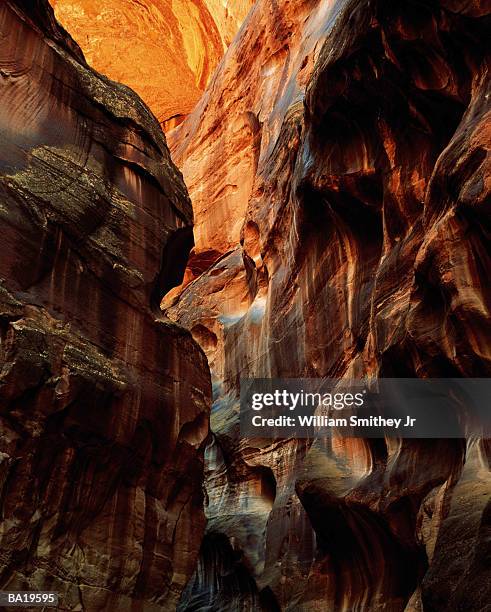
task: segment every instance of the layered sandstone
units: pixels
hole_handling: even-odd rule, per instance
[[[255,609],[277,610],[483,610],[491,598],[486,553],[491,489],[489,446],[481,441],[428,441],[340,440],[308,442],[240,439],[238,428],[238,390],[240,377],[403,377],[490,376],[491,364],[488,215],[490,182],[490,58],[486,44],[490,10],[481,2],[291,1],[271,2],[258,1],[195,111],[170,136],[171,148],[190,191],[196,218],[195,243],[183,286],[168,295],[162,304],[168,315],[188,327],[207,353],[214,381],[215,398],[211,421],[214,439],[207,451],[207,498],[208,532],[202,547],[199,568],[185,592],[181,607],[207,605],[223,611],[247,602]]]
[[[0,6],[0,140],[0,232],[3,240],[0,261],[0,520],[0,585],[3,590],[52,590],[60,594],[60,610],[172,610],[195,565],[204,524],[202,491],[204,441],[208,434],[210,387],[206,358],[188,332],[162,317],[157,305],[162,294],[180,281],[192,240],[192,209],[181,176],[172,163],[159,124],[132,90],[107,80],[88,67],[78,46],[57,24],[46,0],[24,2],[8,0]]]
[[[251,0],[51,0],[57,18],[81,46],[90,65],[113,80],[124,83],[136,91],[149,106],[165,129],[175,126],[193,109],[216,67],[252,5]]]

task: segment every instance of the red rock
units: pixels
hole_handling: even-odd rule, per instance
[[[204,441],[208,434],[208,413],[211,389],[205,357],[188,332],[163,317],[157,307],[161,294],[180,282],[191,243],[192,210],[181,176],[171,161],[159,124],[138,97],[126,87],[109,81],[88,67],[78,46],[57,24],[46,0],[27,3],[8,0],[0,6],[1,139],[0,156],[0,228],[3,252],[0,261],[0,430],[1,500],[0,549],[2,590],[51,590],[60,593],[60,609],[113,610],[172,610],[194,568],[204,526],[202,491]]]
[[[267,609],[312,610],[414,610],[423,605],[430,610],[483,610],[491,595],[485,555],[491,485],[486,446],[482,441],[386,441],[278,442],[241,440],[238,428],[238,390],[240,377],[415,377],[490,376],[491,354],[488,211],[490,179],[488,9],[480,2],[395,3],[389,2],[268,2],[259,0],[194,112],[169,135],[171,150],[184,175],[194,205],[196,243],[185,283],[162,302],[167,315],[189,328],[208,355],[216,392],[211,424],[215,439],[207,458],[208,533],[201,552],[200,569],[186,589],[181,607],[210,600],[217,610],[233,609],[239,599]],[[221,580],[226,566],[228,582]]]

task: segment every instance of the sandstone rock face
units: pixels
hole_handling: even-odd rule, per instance
[[[367,440],[268,441],[240,439],[238,428],[238,390],[240,377],[403,377],[490,376],[491,366],[489,219],[490,191],[490,57],[486,43],[491,9],[483,2],[293,1],[258,1],[195,111],[170,136],[170,145],[190,191],[196,218],[196,242],[182,286],[168,294],[162,305],[170,317],[188,327],[207,353],[214,381],[213,442],[207,449],[207,529],[197,573],[188,585],[180,607],[207,605],[226,611],[245,604],[264,610],[484,610],[491,599],[488,565],[491,480],[489,444],[479,440],[401,441]]]
[[[258,167],[272,151],[277,141],[279,131],[288,112],[293,112],[297,102],[301,107],[302,95],[322,40],[328,31],[335,9],[330,2],[309,2],[258,2],[252,10],[244,27],[232,45],[195,110],[185,123],[171,132],[168,137],[173,158],[182,170],[192,197],[195,217],[195,252],[198,259],[206,258],[206,254],[213,250],[215,258],[228,252],[237,246],[247,206],[252,194]]]
[[[133,88],[149,106],[165,129],[175,126],[194,108],[208,82],[209,78],[251,7],[251,0],[51,0],[57,18],[81,46],[89,64],[97,70],[115,80],[126,84]]]
[[[194,569],[204,526],[202,490],[204,441],[207,436],[211,390],[205,356],[187,332],[164,318],[158,309],[159,297],[180,280],[192,240],[192,210],[182,178],[172,163],[159,124],[133,92],[98,75],[86,65],[80,49],[57,24],[46,0],[27,2],[8,0],[0,6],[0,142],[0,232],[3,240],[0,261],[0,557],[2,590],[52,590],[60,593],[60,610],[174,610],[180,593]]]

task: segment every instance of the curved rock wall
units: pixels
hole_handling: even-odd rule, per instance
[[[51,0],[57,18],[80,44],[90,65],[113,80],[127,84],[135,90],[149,106],[166,130],[178,124],[195,106],[216,67],[252,5],[251,0]]]
[[[256,172],[273,150],[286,114],[302,101],[304,89],[323,40],[336,13],[336,7],[330,2],[303,0],[296,2],[259,2],[255,4],[244,27],[232,44],[199,104],[185,123],[169,133],[168,139],[174,160],[183,172],[186,184],[192,195],[195,218],[195,252],[197,259],[204,259],[207,266],[207,253],[213,250],[214,259],[236,247],[239,240],[245,212],[255,186]]]
[[[207,449],[207,495],[208,535],[201,551],[200,570],[187,587],[181,606],[206,602],[224,611],[246,600],[253,608],[295,610],[483,610],[491,598],[486,556],[491,486],[489,446],[482,441],[421,441],[333,440],[324,442],[243,440],[238,433],[238,389],[240,377],[489,376],[491,351],[489,280],[490,57],[486,43],[490,22],[489,9],[480,2],[405,2],[344,0],[329,2],[258,1],[195,111],[170,136],[171,149],[189,187],[196,218],[196,240],[183,285],[168,294],[162,304],[169,316],[189,328],[207,353],[214,381],[213,442]],[[230,584],[222,581],[224,562],[229,569]]]
[[[204,442],[208,434],[208,415],[211,390],[205,356],[186,331],[162,317],[157,304],[163,292],[180,281],[192,240],[192,210],[182,178],[172,162],[158,123],[134,92],[101,76],[88,67],[79,48],[57,24],[46,0],[27,2],[8,0],[0,6],[0,233],[2,237],[0,264],[0,583],[2,590],[51,590],[60,593],[60,610],[174,610],[179,595],[194,569],[204,527],[202,490]]]

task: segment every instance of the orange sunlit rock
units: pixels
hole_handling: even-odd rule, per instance
[[[194,108],[211,75],[252,4],[252,0],[147,0],[136,2],[129,0],[51,0],[57,18],[81,46],[89,64],[112,79],[124,83],[136,91],[149,106],[166,130],[175,126]]]

